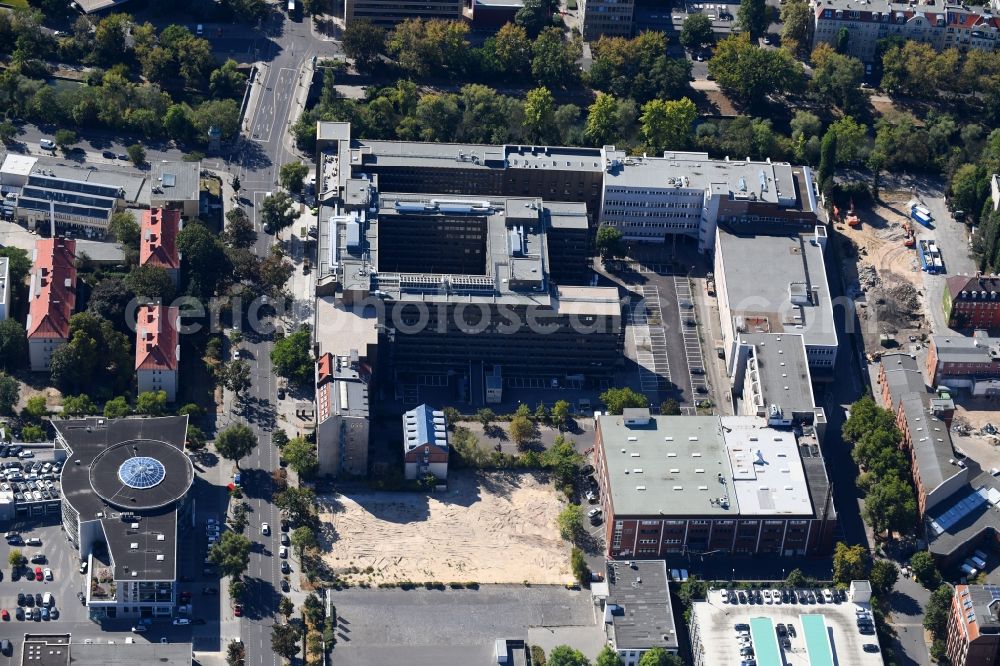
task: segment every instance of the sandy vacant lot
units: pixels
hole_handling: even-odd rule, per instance
[[[392,492],[368,492],[333,497],[342,509],[321,515],[322,522],[332,524],[335,534],[333,544],[325,544],[327,563],[342,575],[353,567],[361,572],[345,575],[350,581],[371,583],[413,581],[500,583],[560,583],[572,580],[568,562],[569,546],[559,538],[556,518],[562,504],[552,484],[530,473],[517,474],[460,472],[450,475],[448,492],[429,495]]]

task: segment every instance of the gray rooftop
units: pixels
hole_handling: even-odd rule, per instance
[[[88,645],[81,639],[73,641],[70,634],[25,634],[22,649],[22,666],[147,666],[152,663],[162,666],[190,666],[192,662],[192,644],[188,642],[161,643],[138,640],[134,643],[126,643],[122,640],[112,644],[104,641],[95,641]]]
[[[895,404],[890,406],[894,412],[898,409],[900,400],[905,396],[915,393],[920,394],[926,393],[926,385],[917,360],[909,354],[903,353],[892,353],[882,355],[881,361],[885,374],[890,393]]]
[[[996,634],[1000,633],[1000,586],[994,585],[969,585],[959,593],[959,601],[963,606],[967,617],[971,613],[980,633]]]
[[[678,642],[669,591],[665,560],[637,560],[631,563],[626,561],[610,561],[606,563],[608,591],[605,609],[605,625],[609,624],[617,650],[661,648],[677,650]]]
[[[719,229],[716,251],[721,258],[731,315],[735,321],[759,318],[767,321],[766,329],[773,333],[784,332],[803,334],[806,346],[837,347],[837,335],[834,324],[831,292],[828,285],[823,248],[815,241],[812,233],[779,236],[737,235]],[[803,295],[794,297],[803,303],[792,303],[793,293]]]
[[[200,175],[201,167],[200,162],[168,161],[160,161],[152,163],[151,186],[163,191],[151,193],[152,198],[157,200],[180,201],[198,200],[200,196]]]
[[[556,229],[574,229],[589,230],[586,204],[582,202],[555,202],[545,201],[544,206],[547,212],[550,226]]]
[[[983,540],[992,541],[1000,531],[1000,489],[996,478],[987,471],[980,470],[974,461],[967,459],[971,472],[970,481],[949,497],[936,505],[925,514],[926,532],[930,552],[936,556],[947,557],[965,549],[968,544]]]
[[[32,176],[39,175],[52,179],[84,182],[92,184],[117,188],[124,190],[123,198],[127,204],[149,205],[150,188],[145,177],[130,175],[126,173],[110,170],[93,169],[36,164],[31,172]]]
[[[971,337],[952,335],[936,335],[931,337],[931,344],[936,350],[938,362],[953,363],[976,363],[981,364],[1000,363],[1000,338],[990,337],[978,334]]]
[[[955,456],[949,431],[945,422],[929,413],[926,408],[926,396],[919,394],[908,394],[901,398],[902,407],[912,442],[912,454],[916,461],[924,491],[928,495],[947,480],[957,475],[965,473],[963,469],[950,463]]]
[[[64,503],[78,514],[80,522],[100,521],[115,568],[115,580],[174,580],[177,542],[177,505],[193,481],[193,469],[184,452],[187,424],[187,416],[114,420],[98,418],[53,421],[60,443],[64,442],[69,452],[61,474]],[[119,478],[122,463],[134,457],[153,458],[163,465],[162,480],[142,488],[125,486]]]
[[[411,167],[472,170],[483,169],[532,169],[589,171],[600,172],[603,168],[602,149],[591,148],[554,146],[468,144],[464,143],[431,143],[402,141],[356,140],[351,143],[350,159],[352,166],[372,165],[394,167]]]
[[[757,382],[765,410],[770,405],[777,405],[786,416],[803,413],[812,413],[816,405],[814,398],[803,336],[799,334],[776,334],[749,333],[740,335],[740,339],[743,344],[752,346],[757,363]]]

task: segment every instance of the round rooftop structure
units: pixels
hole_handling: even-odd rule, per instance
[[[160,508],[177,501],[187,493],[193,483],[194,473],[192,464],[182,450],[166,442],[150,439],[136,439],[121,442],[105,449],[93,460],[89,472],[90,483],[95,492],[108,503],[126,510],[146,510]]]

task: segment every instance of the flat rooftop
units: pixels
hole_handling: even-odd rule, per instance
[[[747,333],[739,335],[741,342],[753,347],[756,362],[755,379],[765,410],[771,405],[777,405],[785,416],[790,416],[795,413],[812,412],[816,406],[804,343],[802,334],[783,334]]]
[[[605,624],[618,650],[661,648],[675,651],[679,645],[671,604],[665,560],[636,560],[631,562],[625,561],[607,561],[606,566],[606,578],[608,589],[604,618]]]
[[[937,556],[946,557],[965,548],[968,544],[986,537],[990,540],[994,539],[1000,529],[1000,482],[987,471],[981,471],[970,479],[968,484],[926,512],[925,519],[929,551]]]
[[[951,335],[936,335],[931,337],[931,344],[936,350],[938,362],[951,363],[970,363],[985,364],[996,363],[1000,368],[1000,338],[977,335],[970,337]]]
[[[193,468],[184,451],[188,417],[117,419],[98,418],[61,420],[52,423],[58,432],[57,447],[64,442],[69,454],[60,476],[64,500],[79,516],[79,522],[100,521],[114,565],[114,579],[119,580],[174,580],[176,575],[177,523],[177,506],[193,482]]]
[[[46,176],[58,180],[65,180],[78,181],[117,188],[124,190],[123,199],[129,204],[148,206],[150,198],[150,188],[145,177],[131,175],[116,171],[52,165],[36,165],[31,175],[43,175],[44,171]]]
[[[81,640],[73,641],[70,634],[25,634],[22,649],[21,666],[147,666],[152,663],[164,666],[190,666],[192,662],[192,643],[163,643],[138,640],[134,643],[117,642],[113,643],[95,641],[88,645]]]
[[[890,393],[895,404],[890,406],[892,411],[896,411],[902,398],[907,395],[916,393],[921,394],[926,393],[926,385],[918,363],[915,357],[905,353],[892,353],[882,355],[881,361]]]
[[[157,199],[181,201],[188,200],[200,200],[200,178],[201,166],[199,162],[168,161],[167,160],[152,163],[151,187],[161,191],[152,193],[152,197]]]
[[[882,653],[866,653],[862,647],[868,643],[879,644],[875,634],[862,634],[857,630],[856,611],[870,608],[869,604],[858,604],[850,602],[805,605],[788,603],[762,606],[723,603],[720,590],[708,591],[706,601],[695,601],[692,606],[692,625],[696,625],[700,644],[704,651],[702,658],[705,664],[739,664],[741,660],[739,642],[733,625],[749,624],[758,666],[780,666],[784,664],[811,664],[817,666],[876,666],[883,665]],[[790,638],[791,650],[782,648],[776,638],[775,627],[779,623],[795,626],[796,636]]]
[[[463,143],[431,143],[404,141],[359,140],[351,142],[350,157],[351,165],[355,167],[371,166],[476,170],[533,169],[582,171],[599,172],[603,170],[603,150],[595,148],[552,146],[471,144]]]
[[[721,254],[729,307],[734,321],[742,321],[749,332],[795,333],[802,334],[806,345],[837,347],[831,292],[828,285],[823,248],[814,241],[812,233],[779,236],[737,235],[719,229],[716,251]],[[750,326],[753,320],[766,321],[766,326]]]
[[[358,308],[348,306],[334,297],[316,297],[315,302],[315,317],[314,336],[320,356],[329,353],[335,356],[348,356],[352,350],[356,350],[364,357],[369,347],[374,348],[378,342],[378,316],[374,307]]]
[[[610,481],[612,505],[616,516],[666,515],[723,516],[813,515],[813,505],[797,440],[792,432],[766,427],[766,419],[749,416],[651,416],[648,424],[626,425],[623,416],[605,416],[598,419]]]

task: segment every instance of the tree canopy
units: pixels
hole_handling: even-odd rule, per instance
[[[314,368],[311,349],[311,330],[308,326],[304,325],[297,330],[274,343],[270,356],[275,374],[302,383],[306,383],[312,380]]]
[[[629,387],[622,388],[612,388],[605,391],[600,395],[600,399],[607,407],[609,413],[615,415],[620,415],[625,408],[649,408],[649,403],[648,399],[645,395],[638,393]]]
[[[215,447],[221,456],[238,464],[240,459],[250,454],[257,444],[257,440],[250,428],[243,424],[239,423],[230,426],[218,433],[215,442]]]

